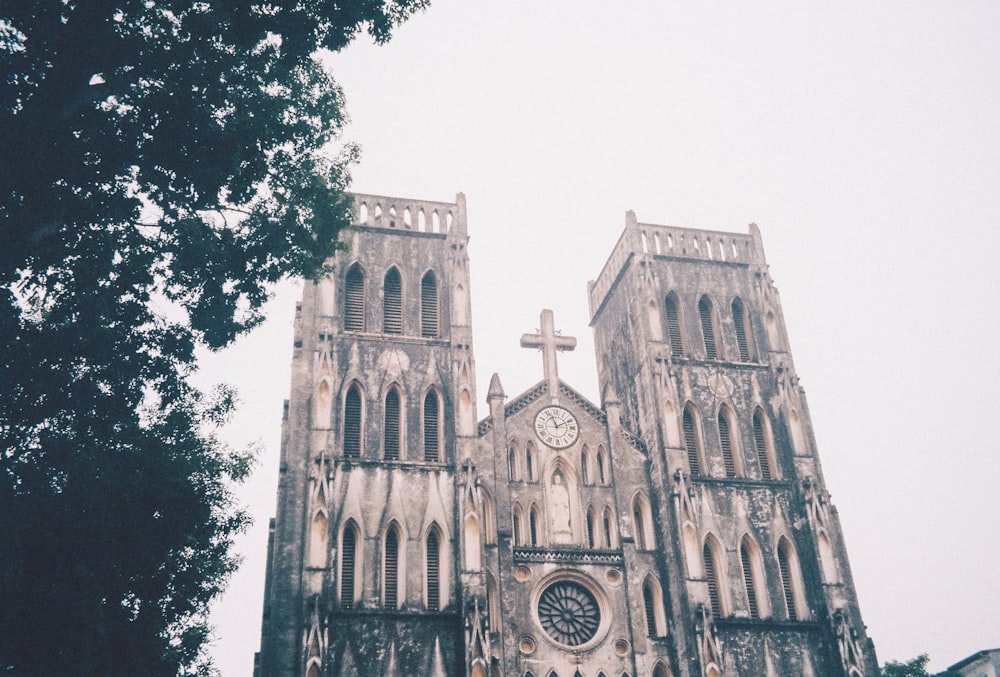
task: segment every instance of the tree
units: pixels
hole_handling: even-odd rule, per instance
[[[883,665],[882,670],[882,677],[962,677],[959,673],[950,670],[946,670],[932,675],[927,671],[927,664],[929,660],[928,654],[923,654],[907,662],[903,663],[894,661],[890,661]]]
[[[3,5],[0,16],[0,427],[0,670],[15,674],[179,674],[203,671],[207,605],[237,565],[229,547],[247,519],[235,506],[229,485],[247,474],[252,454],[225,448],[213,433],[232,411],[234,396],[226,389],[203,394],[189,384],[198,344],[217,349],[258,323],[269,285],[287,275],[316,276],[334,250],[338,231],[349,222],[348,167],[357,154],[350,144],[334,151],[344,120],[342,93],[314,56],[321,50],[340,50],[365,28],[379,42],[427,0],[270,1],[220,0],[37,0]]]

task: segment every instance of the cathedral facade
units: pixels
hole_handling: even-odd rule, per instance
[[[543,379],[523,394],[508,398],[496,373],[487,387],[484,411],[477,412],[465,198],[460,194],[453,204],[356,194],[356,224],[345,230],[332,275],[307,285],[296,311],[291,386],[283,417],[277,511],[270,530],[261,648],[254,661],[256,677],[345,676],[516,677],[878,677],[875,653],[862,622],[836,511],[825,488],[803,390],[794,369],[777,292],[771,282],[756,225],[743,234],[640,224],[629,211],[624,231],[589,291],[602,402],[591,402],[558,377],[558,352],[575,348],[575,340],[558,332],[551,311],[542,311],[539,329],[522,337],[521,345],[543,353]]]

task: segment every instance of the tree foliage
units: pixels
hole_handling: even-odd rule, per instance
[[[233,410],[232,392],[201,393],[189,384],[198,344],[218,349],[258,322],[269,284],[289,275],[315,276],[333,250],[339,230],[349,222],[348,168],[356,153],[349,145],[333,150],[344,121],[342,93],[314,57],[318,50],[339,50],[364,29],[378,42],[427,0],[284,1],[206,0],[39,0],[4,4],[0,14],[0,437],[0,669],[16,674],[175,674],[200,670],[208,604],[236,565],[229,546],[247,519],[234,505],[229,484],[246,476],[251,457],[221,445],[213,431]]]
[[[932,675],[927,671],[927,665],[929,661],[928,654],[922,654],[915,658],[903,663],[894,661],[890,661],[883,665],[882,670],[882,677],[962,677],[959,673],[950,670],[946,670]]]

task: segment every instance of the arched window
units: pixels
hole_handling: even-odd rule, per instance
[[[675,295],[672,293],[665,298],[665,311],[668,339],[672,356],[677,357],[683,356],[683,344],[680,319],[677,300]]]
[[[365,331],[365,283],[364,274],[359,264],[355,264],[348,270],[345,281],[344,306],[344,331]]]
[[[662,597],[662,592],[659,584],[651,574],[646,576],[643,585],[643,601],[648,635],[652,637],[660,637],[666,635],[665,619],[661,601]]]
[[[710,606],[713,616],[718,618],[724,614],[723,595],[724,591],[722,573],[719,568],[718,549],[710,538],[705,541],[703,548],[703,567],[708,588]]]
[[[516,546],[524,545],[523,513],[519,505],[515,504],[512,510],[512,521],[513,539]]]
[[[590,484],[590,451],[588,446],[585,443],[581,451],[580,461],[581,467],[581,478],[584,485]]]
[[[424,461],[431,462],[440,461],[441,432],[440,417],[440,403],[436,391],[432,389],[425,395],[423,406],[423,429]]]
[[[401,424],[401,400],[399,391],[393,386],[387,393],[385,399],[383,437],[383,455],[386,460],[399,460],[400,456]]]
[[[746,309],[742,301],[738,297],[733,300],[731,309],[739,354],[740,361],[748,363],[751,359],[751,350],[748,331],[749,325],[749,320]]]
[[[356,383],[349,386],[345,399],[343,434],[343,446],[345,458],[360,458],[362,431],[362,401],[360,389]]]
[[[754,412],[752,418],[754,439],[756,451],[762,479],[767,480],[772,480],[771,461],[771,447],[769,429],[765,420],[765,415],[761,409],[757,408]]]
[[[441,595],[440,576],[440,562],[441,558],[440,545],[440,537],[436,528],[432,528],[428,533],[426,543],[426,569],[427,591],[427,609],[433,611],[440,610]]]
[[[600,485],[606,485],[608,481],[607,455],[603,447],[599,445],[597,453],[598,478]]]
[[[602,514],[602,522],[604,542],[605,547],[609,549],[618,548],[616,537],[615,539],[614,525],[610,508],[606,507]]]
[[[491,632],[495,632],[499,630],[500,626],[500,615],[497,584],[496,581],[491,574],[487,572],[485,577],[486,579],[486,601],[488,626]]]
[[[637,495],[633,501],[633,515],[636,547],[640,550],[650,550],[654,548],[654,542],[651,513],[647,499],[641,495]]]
[[[539,544],[538,533],[539,522],[537,510],[536,506],[531,506],[529,510],[529,528],[530,546],[536,546]]]
[[[383,332],[387,334],[402,334],[402,284],[399,271],[395,268],[391,268],[385,275],[383,287]]]
[[[697,432],[695,415],[690,404],[684,410],[682,418],[682,424],[689,468],[690,475],[695,476],[701,474],[700,449],[699,438]]]
[[[359,540],[357,536],[358,532],[353,522],[349,522],[343,531],[340,552],[341,561],[340,572],[340,604],[342,608],[348,609],[352,607],[357,598],[357,582],[361,579],[358,575],[357,566],[360,560],[357,550]]]
[[[320,669],[315,663],[311,663],[308,669],[307,673],[307,677],[320,677]]]
[[[718,356],[716,347],[714,314],[711,302],[707,295],[701,297],[698,306],[704,344],[706,359],[711,360],[715,360]]]
[[[398,609],[399,597],[399,536],[398,529],[393,525],[387,530],[384,541],[383,564],[383,607],[389,609]]]
[[[668,670],[663,663],[658,663],[654,669],[653,673],[653,677],[670,677]]]
[[[597,543],[595,539],[595,516],[593,508],[589,507],[586,514],[586,522],[587,544],[589,548],[597,548]]]
[[[535,471],[534,466],[535,460],[534,449],[532,444],[529,441],[526,446],[525,455],[525,471],[526,481],[531,482],[535,481]]]
[[[733,429],[735,420],[728,407],[723,406],[720,410],[717,419],[720,444],[723,458],[726,477],[733,478],[742,475],[742,463],[740,462],[739,449],[734,443]]]
[[[751,618],[755,619],[769,616],[769,607],[767,597],[767,589],[762,566],[760,560],[759,550],[749,536],[744,536],[740,546],[740,554],[744,583],[747,596],[749,614]]]
[[[782,537],[779,542],[777,551],[778,561],[787,613],[787,619],[792,620],[797,620],[806,616],[801,578],[796,553],[791,543],[786,537]]]
[[[433,271],[428,271],[421,280],[421,337],[435,338],[439,336],[439,314],[438,287]]]
[[[519,480],[519,467],[517,450],[515,446],[511,446],[508,451],[508,477],[510,481],[515,481]]]

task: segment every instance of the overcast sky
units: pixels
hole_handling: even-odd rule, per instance
[[[519,334],[536,329],[541,308],[553,308],[557,328],[579,339],[577,351],[560,355],[560,376],[595,402],[599,402],[586,294],[624,226],[624,211],[634,209],[640,222],[741,232],[757,222],[783,305],[797,371],[806,390],[827,483],[842,521],[863,616],[882,662],[929,652],[935,671],[1000,641],[1000,276],[1000,2],[714,3],[435,0],[430,8],[404,25],[386,47],[363,40],[330,60],[353,118],[344,136],[364,148],[353,186],[359,192],[451,202],[459,191],[467,194],[479,416],[483,417],[490,374],[498,372],[511,398],[541,379],[541,356],[518,347]],[[274,515],[282,399],[288,398],[293,307],[301,290],[290,283],[280,288],[265,325],[225,353],[206,359],[202,382],[226,381],[238,387],[245,405],[226,435],[235,443],[262,442],[261,465],[241,493],[257,523],[238,544],[246,562],[214,611],[216,660],[225,677],[249,676],[259,641],[268,518]]]

